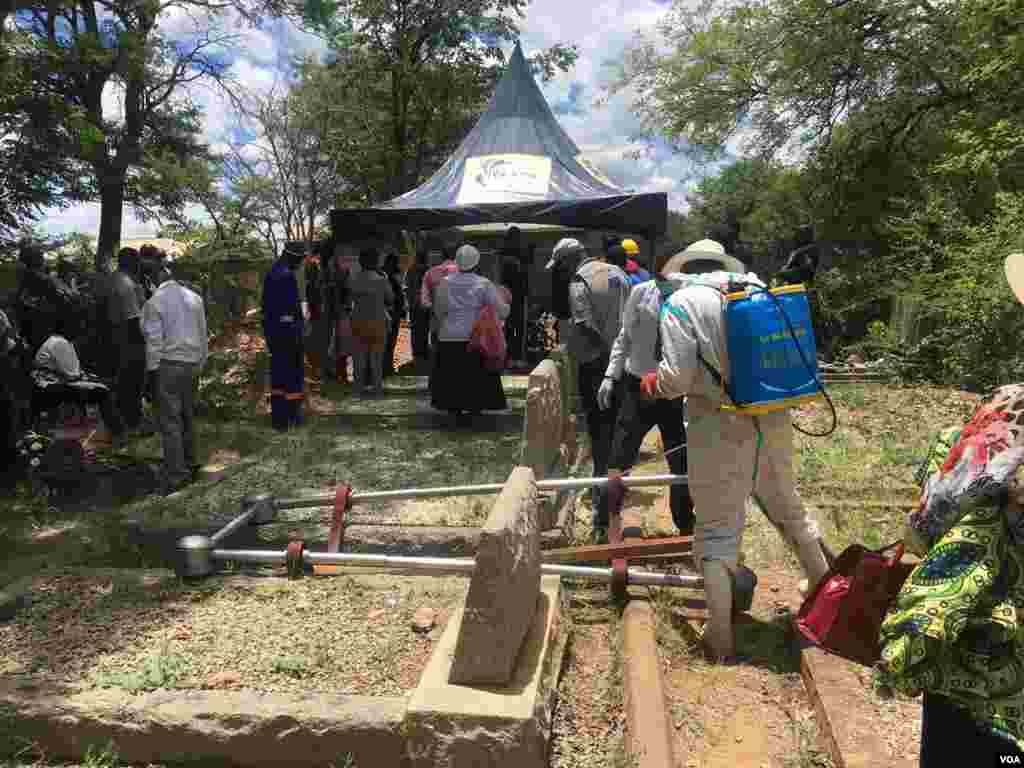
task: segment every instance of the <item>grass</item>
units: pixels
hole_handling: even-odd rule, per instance
[[[978,401],[977,396],[955,390],[932,387],[900,387],[868,384],[835,386],[829,390],[837,410],[839,425],[831,436],[818,438],[795,434],[795,466],[798,488],[807,507],[816,512],[826,540],[837,553],[853,542],[878,547],[901,538],[904,518],[919,498],[915,475],[937,432],[968,417]],[[749,522],[743,548],[750,567],[782,567],[795,570],[796,560],[783,545],[774,530],[757,514]],[[794,423],[812,432],[824,431],[832,423],[828,405],[822,402],[794,411]]]
[[[821,747],[820,731],[816,720],[813,716],[799,717],[792,718],[795,744],[793,753],[784,758],[783,768],[834,768],[834,762],[829,752]]]
[[[297,678],[304,677],[309,668],[309,664],[305,658],[296,656],[287,655],[275,657],[271,661],[271,669],[274,673],[281,674],[285,674]]]
[[[339,416],[311,419],[309,425],[282,436],[271,429],[267,418],[197,419],[197,461],[228,466],[223,482],[194,484],[171,499],[150,495],[107,510],[62,510],[37,496],[24,483],[5,501],[9,502],[0,526],[0,536],[8,543],[0,570],[0,587],[55,564],[115,567],[156,567],[167,563],[136,545],[120,521],[129,516],[150,527],[208,525],[212,519],[223,521],[237,513],[241,497],[249,493],[268,493],[291,496],[330,489],[340,482],[349,482],[358,490],[378,490],[431,485],[451,485],[503,481],[520,456],[520,430],[485,422],[483,431],[455,431],[448,426],[445,415],[415,413],[412,400],[391,398],[378,401],[342,401]],[[478,524],[490,509],[486,499],[472,499],[453,510],[441,524]],[[158,435],[134,442],[126,455],[129,459],[153,461],[161,456]],[[372,516],[382,513],[383,504],[360,506],[357,513]],[[324,510],[304,512],[305,520],[321,520]],[[521,407],[522,401],[510,396],[512,406]],[[289,530],[297,527],[294,519],[287,522]]]
[[[184,656],[168,653],[166,649],[145,659],[136,670],[129,672],[118,672],[102,671],[97,674],[96,681],[100,688],[121,688],[134,693],[165,688],[174,688],[179,681],[190,672],[190,664]]]

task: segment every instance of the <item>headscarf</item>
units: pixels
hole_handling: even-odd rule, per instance
[[[930,474],[925,482],[918,506],[908,519],[905,540],[910,550],[923,556],[979,501],[998,503],[1005,511],[1009,483],[1024,460],[1024,384],[1013,384],[1001,387],[977,409],[970,421],[962,429],[948,430],[941,435],[929,458]],[[1007,518],[1012,531],[1024,533],[1022,520]]]

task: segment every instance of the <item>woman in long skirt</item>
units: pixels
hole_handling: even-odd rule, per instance
[[[507,405],[499,373],[486,370],[478,353],[467,348],[473,327],[484,305],[494,305],[498,319],[507,318],[509,305],[502,301],[493,282],[477,274],[480,260],[479,251],[471,245],[462,245],[456,255],[457,271],[444,279],[438,288],[434,308],[438,321],[438,349],[430,380],[431,404],[435,408],[453,413],[460,425],[467,424],[473,415],[486,410],[505,410]]]

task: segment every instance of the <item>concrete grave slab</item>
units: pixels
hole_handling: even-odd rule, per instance
[[[411,697],[403,728],[407,737],[408,768],[507,768],[547,768],[549,742],[555,693],[569,629],[565,622],[559,576],[545,576],[542,580],[534,618],[509,684],[504,686],[462,686],[448,683],[452,661],[464,616],[462,608],[454,613]]]
[[[478,539],[475,570],[471,579],[451,670],[451,682],[457,684],[506,684],[512,679],[518,655],[531,625],[536,608],[541,575],[540,539],[538,522],[539,498],[533,472],[528,467],[517,467],[511,473],[496,501]]]
[[[208,761],[237,766],[332,766],[341,755],[350,754],[358,765],[403,766],[404,745],[400,728],[406,708],[406,699],[361,696],[264,694],[254,691],[198,691],[162,690],[136,695],[114,690],[77,692],[52,686],[23,689],[11,680],[0,680],[0,704],[17,724],[17,736],[55,757],[81,758],[91,746],[102,748],[112,741],[122,762],[139,764]]]

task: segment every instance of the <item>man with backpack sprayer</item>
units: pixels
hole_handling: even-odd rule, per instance
[[[725,293],[742,284],[766,288],[755,274],[718,271],[687,278],[665,303],[659,324],[663,356],[656,370],[642,375],[641,391],[650,398],[674,399],[687,395],[689,488],[695,506],[694,559],[704,576],[709,616],[703,640],[711,655],[726,662],[735,658],[732,616],[734,581],[748,495],[754,494],[770,520],[796,554],[812,589],[828,570],[817,524],[807,513],[794,486],[792,428],[788,408],[752,415],[722,408],[731,404],[728,389],[730,370],[725,319]],[[727,259],[723,246],[707,239],[691,246],[684,254],[721,263]]]

